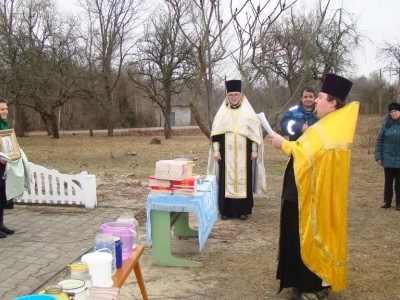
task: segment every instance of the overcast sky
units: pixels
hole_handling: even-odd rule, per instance
[[[384,67],[385,63],[377,60],[376,56],[377,52],[377,48],[381,47],[384,40],[393,43],[400,40],[400,0],[346,0],[342,1],[336,0],[331,0],[331,8],[339,7],[341,3],[346,10],[358,17],[358,28],[360,33],[368,37],[370,41],[366,40],[363,45],[362,49],[353,55],[356,64],[358,68],[355,71],[357,75],[363,75],[367,76],[372,72]],[[305,0],[308,1],[315,1],[313,0]]]
[[[362,50],[355,52],[353,56],[357,69],[352,71],[357,75],[363,75],[367,76],[372,72],[384,67],[386,63],[376,60],[377,48],[381,47],[384,40],[393,43],[400,40],[400,0],[331,0],[331,10],[341,6],[358,18],[358,29],[360,33],[369,38],[364,40]],[[77,0],[55,0],[58,2],[60,9],[64,9],[69,10],[73,9],[73,3],[77,3]],[[314,5],[319,0],[298,0],[295,9],[300,9],[304,5],[310,4]],[[328,0],[321,0],[324,4]],[[254,0],[254,4],[259,1]],[[396,79],[392,78],[393,82]]]

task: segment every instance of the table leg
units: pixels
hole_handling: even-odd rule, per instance
[[[135,266],[134,265],[134,270],[139,287],[142,295],[143,300],[148,300],[148,296],[145,285],[141,270],[139,262],[139,260]]]
[[[203,263],[177,258],[173,257],[171,254],[171,239],[170,216],[170,212],[164,211],[155,210],[151,210],[150,214],[151,226],[152,244],[153,262],[158,265],[167,266],[177,266],[196,267],[200,267]]]
[[[174,225],[174,235],[180,237],[198,237],[198,231],[194,230],[189,227],[189,220],[188,213],[181,213],[177,219]]]

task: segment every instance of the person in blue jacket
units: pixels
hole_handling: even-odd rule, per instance
[[[289,135],[289,141],[294,141],[298,139],[307,128],[315,123],[320,119],[314,115],[314,110],[315,92],[313,88],[309,87],[303,87],[301,94],[301,99],[298,104],[288,109],[284,114],[279,124],[281,130],[283,135]]]
[[[394,102],[388,105],[389,114],[385,117],[376,141],[375,156],[376,162],[384,168],[384,202],[381,206],[381,208],[390,208],[392,203],[393,193],[393,182],[396,199],[396,210],[400,212],[400,103]]]

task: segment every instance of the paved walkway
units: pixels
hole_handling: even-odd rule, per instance
[[[18,296],[30,294],[44,284],[68,265],[93,247],[95,234],[100,231],[100,225],[117,219],[123,209],[102,207],[89,210],[79,207],[23,205],[15,205],[14,210],[5,210],[5,225],[16,230],[15,234],[0,240],[0,300],[11,300]]]

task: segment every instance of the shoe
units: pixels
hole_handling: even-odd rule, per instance
[[[6,238],[7,236],[7,234],[5,233],[0,231],[0,238]]]
[[[248,218],[248,217],[245,213],[244,215],[240,215],[239,218],[241,220],[247,220]]]
[[[292,290],[293,296],[296,297],[300,297],[301,295],[301,291],[297,288],[293,287]]]
[[[3,233],[11,235],[15,233],[15,230],[12,230],[3,225],[0,225],[0,232],[4,232]]]
[[[400,204],[396,204],[396,211],[400,211]]]
[[[226,215],[221,215],[220,218],[222,220],[228,220],[228,216]]]
[[[301,295],[299,296],[292,297],[291,300],[327,300],[328,298],[328,289],[324,289],[324,290],[318,292],[310,293],[301,293]]]
[[[381,208],[391,208],[391,204],[385,203],[384,202],[381,206]]]

